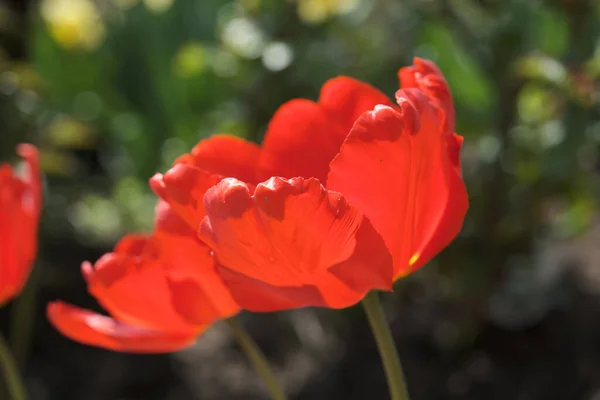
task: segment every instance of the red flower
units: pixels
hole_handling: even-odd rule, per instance
[[[223,180],[205,194],[205,206],[209,217],[204,219],[200,229],[201,238],[218,254],[219,272],[236,300],[247,310],[265,311],[315,305],[340,308],[356,303],[372,288],[390,289],[392,281],[391,258],[382,240],[368,220],[339,193],[326,190],[317,179],[294,178],[289,180],[274,178],[258,185],[251,195],[247,184],[232,178]]]
[[[462,138],[454,133],[454,108],[448,85],[437,67],[428,60],[415,59],[415,65],[398,71],[404,87],[396,93],[396,106],[381,92],[364,83],[345,77],[332,79],[324,85],[318,102],[298,99],[282,105],[270,122],[261,148],[240,139],[219,135],[199,143],[190,155],[183,156],[164,176],[159,174],[150,181],[154,191],[171,205],[215,252],[219,272],[236,300],[243,308],[255,311],[269,311],[306,306],[345,307],[355,303],[372,289],[390,289],[393,280],[416,270],[442,250],[459,233],[468,205],[467,193],[461,177],[459,154]]]
[[[20,144],[17,150],[18,154],[25,159],[27,167],[26,175],[21,178],[15,175],[10,165],[6,164],[0,165],[0,306],[19,294],[23,288],[28,278],[36,256],[38,227],[42,199],[40,179],[39,156],[38,150],[34,146],[27,144]]]
[[[152,235],[130,235],[123,238],[113,252],[105,255],[93,266],[88,262],[83,262],[82,271],[88,285],[88,290],[110,314],[112,318],[57,301],[49,305],[47,311],[49,319],[60,332],[72,339],[82,343],[119,351],[151,353],[175,351],[190,345],[200,333],[216,320],[237,314],[239,308],[215,271],[213,258],[210,249],[204,244],[196,239],[194,234],[164,202],[158,202],[156,228]]]

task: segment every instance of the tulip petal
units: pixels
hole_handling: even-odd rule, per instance
[[[155,219],[154,224],[156,232],[162,232],[178,236],[186,236],[190,234],[195,235],[195,231],[180,217],[166,201],[159,199],[157,202],[155,209]]]
[[[376,89],[366,84],[347,77],[338,77],[329,81],[323,86],[318,103],[303,99],[292,100],[282,105],[276,112],[270,122],[262,146],[262,151],[259,167],[259,178],[267,180],[270,176],[316,178],[323,182],[327,175],[329,164],[336,154],[357,117],[377,104],[390,104],[390,100]]]
[[[360,115],[379,104],[393,107],[395,106],[385,94],[368,84],[352,78],[342,76],[327,81],[322,87],[319,100],[319,104],[336,116],[336,120],[340,123],[340,137],[341,141],[338,145],[338,151],[341,144]]]
[[[218,270],[225,283],[238,303],[243,305],[244,309],[254,312],[269,312],[321,304],[324,304],[324,300],[317,287],[309,285],[295,286],[279,286],[271,285],[265,282],[221,266]]]
[[[376,231],[368,218],[364,218],[356,234],[356,246],[352,256],[348,259],[330,268],[329,272],[343,282],[350,288],[359,293],[365,293],[375,288],[386,290],[392,290],[393,259],[382,238]]]
[[[442,119],[439,111],[422,92],[413,89],[397,92],[400,113],[389,107],[379,106],[359,118],[342,147],[340,153],[332,162],[327,184],[328,189],[339,191],[369,219],[378,233],[382,236],[394,259],[394,267],[396,278],[414,270],[417,262],[421,265],[434,255],[433,250],[440,251],[459,233],[468,205],[466,190],[454,162],[458,157],[456,153],[459,147],[443,129],[441,125]],[[453,213],[452,218],[445,216]]]
[[[402,89],[417,88],[424,92],[436,106],[440,107],[444,111],[446,123],[445,131],[452,133],[455,129],[455,110],[450,89],[443,75],[439,69],[433,62],[416,57],[413,62],[415,65],[402,68],[398,71],[398,76],[401,82]]]
[[[161,249],[161,258],[169,261],[165,263],[165,271],[172,299],[172,304],[176,311],[192,323],[201,324],[218,319],[230,317],[238,313],[240,308],[231,296],[229,291],[216,271],[211,249],[197,237],[196,232],[190,229],[185,223],[170,207],[165,201],[159,201],[156,210],[157,219],[154,236]]]
[[[420,248],[416,252],[419,256],[418,260],[414,260],[413,271],[421,267],[446,247],[460,232],[464,218],[469,206],[469,202],[464,183],[461,177],[460,165],[457,162],[462,142],[462,137],[455,134],[448,137],[448,145],[449,157],[455,170],[448,173],[448,196],[446,205],[437,222],[437,229],[434,229],[429,239],[424,241]]]
[[[224,177],[233,177],[252,184],[257,182],[257,169],[260,153],[260,149],[258,145],[232,135],[220,134],[201,141],[194,148],[190,154],[186,154],[178,158],[173,167],[164,174],[157,174],[151,178],[149,182],[152,189],[157,195],[168,203],[192,229],[196,230],[205,213],[203,205],[203,197],[207,189],[219,182]]]
[[[262,152],[259,167],[259,178],[266,179],[271,176],[294,177],[300,176],[305,178],[314,177],[322,180],[326,175],[329,162],[335,155],[343,139],[338,139],[339,134],[333,133],[340,130],[327,111],[314,102],[302,99],[296,99],[283,104],[275,113],[270,122],[262,144]]]
[[[83,274],[88,284],[88,290],[107,310],[111,315],[125,323],[153,330],[172,329],[177,331],[192,329],[236,314],[240,309],[216,272],[214,260],[208,246],[199,240],[196,233],[181,219],[165,201],[159,200],[156,209],[155,232],[151,235],[142,235],[136,234],[125,236],[117,245],[113,253],[106,254],[93,266],[87,262],[82,265]]]
[[[258,183],[256,173],[260,155],[260,147],[256,144],[235,136],[226,134],[218,134],[199,142],[193,149],[189,156],[176,161],[176,164],[180,162],[188,163],[210,174],[219,175],[223,177],[232,177],[248,183]]]
[[[357,303],[365,296],[365,291],[354,291],[348,284],[329,272],[325,272],[318,277],[318,285],[286,286],[276,286],[223,267],[219,267],[219,272],[237,302],[242,305],[244,309],[254,312],[271,312],[312,306],[338,309],[348,307]]]
[[[229,268],[269,283],[281,286],[299,286],[310,281],[311,276],[347,259],[352,255],[355,245],[354,235],[363,217],[345,202],[340,195],[327,193],[317,180],[273,178],[267,182],[258,185],[252,197],[246,185],[234,179],[226,179],[206,193],[205,201],[215,245],[214,249],[219,263]]]
[[[168,281],[163,271],[162,265],[156,260],[127,256],[122,254],[110,253],[100,258],[94,267],[88,262],[82,263],[82,270],[88,284],[88,290],[111,315],[125,323],[151,329],[161,329],[161,327],[169,326],[177,330],[189,329],[194,326],[185,320],[183,316],[176,312],[171,302],[171,294]]]
[[[0,165],[0,298],[0,305],[6,302],[20,293],[28,278],[37,252],[37,240],[38,225],[41,207],[41,192],[39,158],[39,152],[34,146],[27,144],[20,144],[17,149],[18,154],[24,158],[26,166],[24,176],[19,177],[8,164]]]
[[[152,189],[157,195],[168,203],[173,209],[192,229],[196,230],[206,213],[203,204],[203,197],[206,191],[221,180],[221,176],[209,173],[203,170],[187,164],[177,164],[163,175],[157,174],[150,179],[150,185]]]
[[[234,179],[225,179],[208,191],[205,197],[205,205],[208,215],[199,229],[199,236],[214,249],[217,262],[225,268],[262,284],[277,287],[266,292],[264,302],[268,303],[268,296],[276,297],[287,290],[290,297],[283,300],[300,305],[326,305],[328,293],[323,293],[321,288],[335,285],[329,281],[343,281],[344,291],[354,291],[358,275],[368,283],[359,288],[364,292],[376,288],[388,289],[391,285],[392,277],[391,258],[377,255],[365,266],[367,255],[359,252],[371,252],[374,248],[383,253],[387,251],[381,238],[370,226],[368,221],[338,193],[326,191],[316,179],[291,179],[273,178],[266,182],[259,184],[252,197],[246,184]],[[260,296],[260,290],[244,289],[244,285],[238,284],[233,287],[227,284],[238,303],[249,297],[243,294],[256,291],[256,296]],[[321,292],[321,298],[317,298],[310,286],[316,286]],[[351,299],[355,303],[361,297],[360,293]],[[260,299],[254,299],[254,304],[264,301]],[[239,303],[244,309],[248,305]]]
[[[121,352],[140,353],[163,353],[181,350],[193,344],[200,331],[174,332],[167,332],[151,330],[128,325],[111,318],[61,302],[54,302],[47,305],[47,317],[60,333],[75,341],[84,344]]]
[[[195,320],[190,321],[174,307],[170,282],[165,270],[170,260],[161,258],[159,246],[154,238],[137,235],[128,235],[121,240],[113,253],[106,254],[97,261],[94,267],[88,262],[82,263],[82,270],[88,285],[88,290],[111,315],[125,323],[149,329],[158,330],[168,327],[174,330],[186,330],[193,329],[199,322]],[[178,246],[179,251],[187,252],[186,246]],[[212,319],[206,319],[203,323],[210,323]]]
[[[37,148],[30,144],[22,143],[17,148],[17,153],[24,158],[27,166],[27,169],[24,181],[27,185],[29,198],[25,200],[25,205],[31,207],[30,211],[36,222],[35,226],[37,232],[37,220],[39,217],[41,211],[42,201],[42,190],[40,180],[40,169],[39,152]]]
[[[23,186],[21,182],[13,176],[13,170],[11,166],[3,163],[0,167],[0,222],[0,243],[2,247],[0,251],[0,305],[15,295],[17,291],[19,270],[24,268],[20,258],[19,238],[14,231],[19,225],[19,217],[24,217],[22,211],[18,205],[21,194],[23,190]]]

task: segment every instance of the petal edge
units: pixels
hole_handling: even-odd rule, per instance
[[[112,318],[105,316],[58,301],[48,304],[47,309],[47,316],[52,325],[63,335],[73,340],[83,344],[120,352],[141,353],[166,353],[180,350],[192,345],[199,332],[184,332],[180,333],[155,331],[139,328],[124,324]]]

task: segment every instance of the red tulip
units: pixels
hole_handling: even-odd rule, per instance
[[[391,289],[392,279],[391,257],[382,240],[369,221],[339,193],[326,190],[317,179],[295,178],[291,179],[273,178],[258,185],[252,194],[247,184],[232,178],[223,180],[205,194],[205,206],[208,213],[200,228],[200,236],[218,254],[219,272],[235,298],[244,308],[255,311],[266,311],[314,305],[342,308],[355,303],[373,288]]]
[[[194,234],[164,202],[158,202],[156,228],[152,235],[130,235],[123,238],[112,253],[104,255],[93,266],[88,262],[83,262],[82,271],[90,292],[112,317],[104,316],[60,302],[49,304],[47,311],[49,319],[60,332],[71,339],[86,344],[124,352],[169,352],[187,347],[214,321],[237,314],[239,308],[215,271],[213,258],[210,249],[203,243],[196,239]]]
[[[15,175],[11,166],[7,164],[0,165],[0,306],[20,293],[29,277],[36,256],[38,228],[42,199],[40,179],[39,154],[37,149],[33,146],[28,144],[20,144],[17,150],[18,154],[24,158],[27,166],[25,176],[21,177]]]
[[[381,92],[364,83],[345,77],[332,79],[324,85],[318,102],[300,99],[283,104],[272,118],[261,147],[227,136],[219,135],[200,142],[191,154],[184,156],[163,176],[158,174],[151,181],[152,187],[214,250],[219,272],[236,301],[244,308],[255,311],[269,311],[307,306],[342,308],[356,303],[371,289],[391,289],[392,281],[418,269],[451,242],[459,232],[468,207],[468,197],[461,176],[459,157],[462,138],[454,133],[454,108],[448,85],[437,67],[429,61],[416,59],[414,65],[398,72],[404,87],[396,93],[396,106]]]

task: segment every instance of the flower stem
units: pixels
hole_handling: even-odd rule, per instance
[[[377,292],[372,291],[364,298],[362,302],[374,336],[378,346],[379,351],[387,378],[391,400],[409,400],[409,396],[399,356],[388,324],[385,317]]]
[[[0,366],[4,373],[4,379],[7,388],[12,400],[26,400],[26,395],[24,387],[19,375],[19,371],[14,359],[10,351],[10,349],[3,335],[0,333]]]
[[[14,299],[11,311],[10,334],[9,341],[15,363],[21,372],[24,369],[30,349],[35,321],[35,315],[37,303],[37,294],[40,277],[40,267],[38,264],[33,270],[24,289],[18,297]]]
[[[271,369],[264,355],[245,329],[233,318],[229,318],[227,321],[238,343],[266,385],[272,399],[275,400],[286,400],[287,398],[277,378]]]

